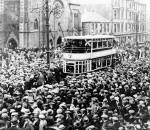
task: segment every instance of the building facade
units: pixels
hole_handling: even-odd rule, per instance
[[[24,47],[28,48],[37,47],[46,47],[47,43],[46,38],[46,25],[45,6],[45,0],[20,0],[20,27],[19,31],[20,43],[19,47]],[[62,38],[65,36],[72,35],[80,35],[81,29],[81,22],[80,5],[77,4],[69,0],[49,0],[49,26],[50,24],[49,31],[50,40],[49,43],[51,48],[59,46],[62,42]]]
[[[86,6],[84,4],[82,8],[91,8],[100,15],[101,15],[109,21],[110,22],[103,22],[103,19],[99,20],[99,24],[104,23],[103,27],[104,29],[106,25],[104,24],[110,23],[109,34],[113,35],[117,37],[120,43],[141,43],[146,41],[147,40],[146,25],[146,4],[143,4],[138,2],[134,0],[109,0],[109,2],[105,4],[100,4],[92,6],[93,5]],[[100,29],[101,29],[97,23],[93,22],[92,21],[91,25],[93,24],[94,31],[92,30],[88,30],[91,31],[91,32],[87,34],[92,34],[92,32],[96,32],[98,33],[95,34],[99,34],[99,32],[96,31]],[[85,28],[85,24],[83,21],[82,24],[83,35],[85,34],[84,32]],[[103,34],[104,33],[105,35],[105,32],[101,33]],[[83,15],[81,16],[84,16],[84,12]],[[95,25],[95,29],[94,27]]]
[[[82,20],[81,18],[82,24],[82,34],[85,35],[90,35],[105,34],[110,34],[111,32],[111,25],[110,21],[105,18],[97,13],[98,12],[93,11],[89,12],[90,11],[85,11],[82,16]]]
[[[20,1],[18,0],[0,0],[0,17],[1,15],[0,24],[0,48],[8,47],[11,48],[16,48],[19,43],[19,15],[20,5]]]
[[[124,43],[128,42],[133,43],[139,42],[137,43],[142,43],[146,41],[147,34],[146,33],[146,4],[144,4],[137,2],[134,0],[112,0],[112,22],[112,34],[118,37],[120,42]]]

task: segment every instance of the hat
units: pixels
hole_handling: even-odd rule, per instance
[[[89,118],[86,116],[84,117],[83,118],[83,122],[89,122]]]
[[[136,112],[133,110],[129,110],[129,114],[132,114]]]
[[[58,114],[54,117],[63,119],[64,117],[64,115],[60,114]]]
[[[94,114],[92,118],[94,119],[98,119],[99,118],[98,114]]]
[[[57,109],[57,114],[61,114],[63,112],[62,109]]]
[[[24,119],[29,118],[29,115],[27,114],[25,114],[22,116]]]
[[[48,111],[45,110],[41,111],[41,114],[45,114],[44,115],[48,113],[46,112]]]
[[[47,98],[47,99],[51,99],[52,97],[52,95],[48,95]]]
[[[93,125],[91,125],[89,126],[84,130],[96,130],[96,127]]]
[[[58,128],[61,130],[64,130],[66,127],[64,125],[60,125]]]
[[[38,118],[39,116],[39,114],[38,113],[34,113],[34,118]]]
[[[119,120],[118,117],[112,117],[112,120],[117,121]]]
[[[51,109],[49,109],[48,108],[47,113],[52,114],[53,114],[53,110]]]
[[[104,114],[100,117],[104,118],[108,118],[108,115]]]
[[[3,108],[1,112],[2,113],[7,113],[8,112],[6,108]]]
[[[18,116],[18,113],[17,112],[13,112],[12,114],[11,112],[11,116]]]
[[[39,117],[41,119],[45,119],[45,116],[42,114],[40,114]]]
[[[12,123],[17,123],[18,121],[19,120],[15,117],[14,116],[11,120]]]
[[[61,122],[63,120],[61,118],[57,118],[56,123]]]
[[[30,110],[28,109],[26,109],[24,113],[27,114],[31,114]]]
[[[68,110],[64,112],[70,114],[72,112]]]
[[[64,102],[59,105],[60,108],[65,107],[66,107],[66,102],[65,104]]]
[[[80,127],[81,126],[81,122],[78,120],[76,121],[75,121],[73,125],[75,126],[73,127]]]
[[[1,117],[4,119],[9,117],[7,113],[2,113]]]
[[[37,108],[37,103],[34,103],[32,106],[33,109]]]

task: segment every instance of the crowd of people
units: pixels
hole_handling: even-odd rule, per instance
[[[139,59],[135,61],[127,60],[121,64],[119,64],[113,68],[108,68],[105,70],[100,70],[96,72],[92,72],[87,74],[82,74],[78,76],[69,76],[63,77],[64,75],[61,69],[55,65],[54,69],[49,70],[46,61],[45,50],[25,50],[15,50],[17,51],[8,50],[3,55],[3,62],[0,71],[0,129],[3,130],[71,130],[150,130],[150,68],[149,64],[150,62],[149,58]]]

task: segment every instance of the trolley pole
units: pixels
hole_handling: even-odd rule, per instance
[[[47,0],[45,2],[46,6],[45,11],[46,9],[46,29],[47,43],[47,60],[48,68],[50,68],[50,61],[49,48],[49,1]]]

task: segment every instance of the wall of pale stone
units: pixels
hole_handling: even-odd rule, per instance
[[[20,33],[20,45],[26,47],[30,48],[33,47],[46,46],[46,31],[45,26],[46,28],[45,19],[43,16],[44,12],[45,13],[44,9],[42,9],[42,0],[38,0],[34,1],[32,0],[28,0],[28,1],[28,5],[24,5],[26,0],[21,0],[21,10],[20,8],[21,13],[20,13],[23,20],[23,23],[20,23],[20,32],[24,32],[22,33]],[[53,41],[53,46],[56,47],[57,39],[60,37],[68,36],[69,35],[73,35],[73,30],[74,32],[73,25],[73,13],[69,5],[68,0],[53,0],[49,0],[49,6],[51,7],[50,12],[54,12],[51,10],[54,8],[53,6],[55,2],[55,1],[59,1],[62,2],[63,8],[63,12],[61,16],[57,18],[55,16],[54,18],[54,13],[50,13],[50,18],[49,23],[51,32],[49,34],[50,39],[54,40]],[[25,6],[27,7],[28,6],[28,26],[25,26]],[[40,29],[34,29],[34,22],[36,18],[38,20],[38,24],[40,24]],[[29,36],[28,39],[29,40],[21,40],[27,38],[27,32]]]

